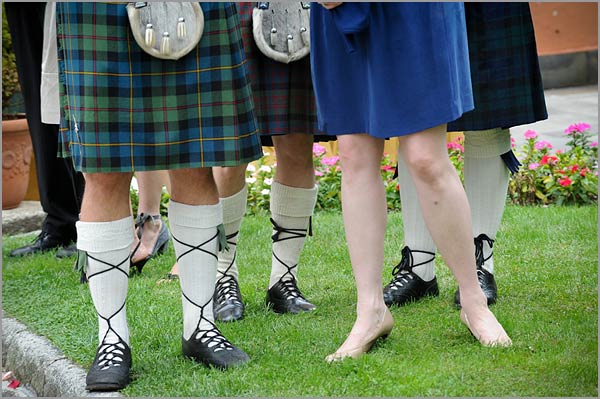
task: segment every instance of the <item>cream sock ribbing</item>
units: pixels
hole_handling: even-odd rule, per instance
[[[418,200],[416,189],[411,176],[407,169],[399,151],[398,156],[398,170],[400,190],[402,215],[403,220],[405,245],[409,247],[411,251],[427,251],[435,254],[436,250],[435,244],[428,230],[424,220]],[[420,252],[412,252],[414,265],[424,262],[428,263],[412,268],[413,272],[425,281],[431,281],[435,276],[435,269],[433,260],[426,262],[434,256],[429,254]]]
[[[511,150],[510,134],[508,129],[489,129],[491,130],[465,132],[465,163],[464,168],[465,188],[472,213],[473,227],[473,236],[476,237],[481,234],[485,234],[494,241],[500,225],[505,206],[509,177],[509,171],[500,155]],[[492,248],[484,240],[483,249],[484,260],[492,254]],[[484,263],[483,267],[491,273],[494,273],[493,256]]]
[[[188,205],[175,202],[171,199],[168,212],[170,227],[179,269],[179,279],[182,291],[183,317],[183,337],[189,340],[197,327],[201,330],[212,330],[214,320],[212,299],[216,280],[218,241],[218,233],[217,226],[221,224],[223,219],[222,203],[211,205]]]
[[[229,248],[228,250],[219,251],[218,256],[217,279],[226,275],[233,276],[237,282],[239,274],[236,259],[236,251],[239,232],[246,211],[247,199],[247,184],[240,191],[228,197],[220,198],[223,208],[223,222]]]
[[[270,278],[269,289],[281,279],[297,278],[297,267],[300,256],[308,231],[310,219],[313,213],[317,198],[318,190],[317,186],[310,189],[290,187],[274,181],[271,188],[270,206],[271,216],[277,225],[285,229],[294,230],[297,234],[279,231],[278,236],[281,241],[274,240],[272,246],[272,268]],[[275,228],[272,233],[278,234]]]
[[[117,343],[120,338],[129,345],[129,333],[126,316],[126,309],[125,305],[128,288],[128,277],[130,264],[129,253],[134,233],[132,219],[130,216],[120,220],[107,222],[76,222],[76,226],[78,238],[77,249],[87,252],[87,260],[88,264],[86,275],[92,299],[98,316],[99,336],[99,343]]]

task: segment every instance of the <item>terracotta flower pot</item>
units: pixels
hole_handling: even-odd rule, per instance
[[[32,155],[32,145],[28,127],[27,121],[24,117],[23,119],[7,120],[2,121],[2,210],[15,208],[21,203],[25,196],[28,187],[30,166]]]

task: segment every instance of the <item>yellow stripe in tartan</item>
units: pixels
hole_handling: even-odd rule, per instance
[[[163,143],[135,143],[131,142],[111,143],[81,143],[70,141],[68,145],[77,144],[84,147],[114,147],[130,145],[131,146],[156,147],[168,145],[173,145],[189,143],[195,142],[214,141],[227,141],[246,138],[254,134],[258,134],[258,129],[255,130],[246,134],[233,137],[211,138],[206,139],[202,138],[196,139],[182,140],[173,142]]]
[[[171,75],[175,75],[191,73],[199,73],[211,71],[222,70],[228,70],[238,68],[243,65],[248,61],[245,60],[237,65],[216,67],[192,69],[183,71],[163,72],[139,73],[124,73],[94,72],[82,71],[78,72],[70,71],[65,71],[66,74],[73,75],[90,75],[101,76],[124,77],[156,76]]]

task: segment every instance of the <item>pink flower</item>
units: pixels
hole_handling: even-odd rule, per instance
[[[538,141],[540,142],[536,142],[534,146],[535,149],[540,150],[545,148],[552,149],[553,147],[551,143],[547,141]]]
[[[389,171],[393,171],[395,168],[395,167],[388,165],[382,165],[381,168],[381,170]]]
[[[539,163],[534,163],[536,162],[529,164],[529,168],[530,170],[534,170],[538,168],[539,167]]]
[[[566,187],[572,184],[572,181],[567,177],[565,178],[559,179],[558,182],[561,186]]]
[[[460,152],[464,152],[464,148],[460,143],[456,141],[451,141],[453,142],[447,143],[447,149],[452,150],[457,150]]]
[[[325,147],[317,143],[315,143],[313,144],[313,148],[312,150],[314,155],[319,156],[323,155],[326,151]]]
[[[596,141],[592,142],[588,145],[591,147],[596,147],[598,146],[598,142]]]
[[[556,150],[555,153],[555,154],[559,155],[557,154],[562,154],[563,152],[563,151],[559,149],[560,150]]]
[[[316,170],[314,172],[315,176],[320,176],[318,177],[325,175],[321,172]]]
[[[534,139],[539,136],[538,135],[535,131],[531,130],[527,130],[524,134],[525,138],[530,139]]]
[[[591,129],[590,125],[586,123],[576,123],[571,125],[566,129],[564,131],[565,133],[570,135],[571,134],[579,132],[580,133],[585,131]]]
[[[339,156],[333,156],[331,157],[324,157],[321,161],[321,163],[325,165],[332,166],[339,162]]]
[[[549,164],[554,164],[559,159],[555,156],[551,156],[545,155],[541,158],[540,163],[540,164],[544,165]]]
[[[573,173],[574,173],[578,171],[579,170],[579,166],[577,165],[573,165],[572,167],[571,165],[570,172]]]
[[[515,145],[516,141],[514,138],[515,137],[511,137],[511,147],[514,148],[515,148],[516,144]]]

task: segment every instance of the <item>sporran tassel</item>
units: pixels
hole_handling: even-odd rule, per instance
[[[187,32],[185,22],[185,18],[183,17],[179,17],[177,27],[177,37],[180,39],[182,39],[186,37],[187,36]]]
[[[146,46],[150,47],[154,47],[155,43],[155,36],[153,26],[150,22],[146,25],[145,36],[145,42]]]
[[[304,45],[309,45],[310,43],[310,36],[306,28],[305,27],[301,27],[300,29],[300,33],[302,41]]]
[[[160,52],[161,54],[166,55],[170,54],[170,37],[169,32],[164,32],[163,35],[161,42],[160,48]]]
[[[287,37],[287,41],[288,53],[291,54],[294,52],[293,36],[290,34],[288,34]]]

